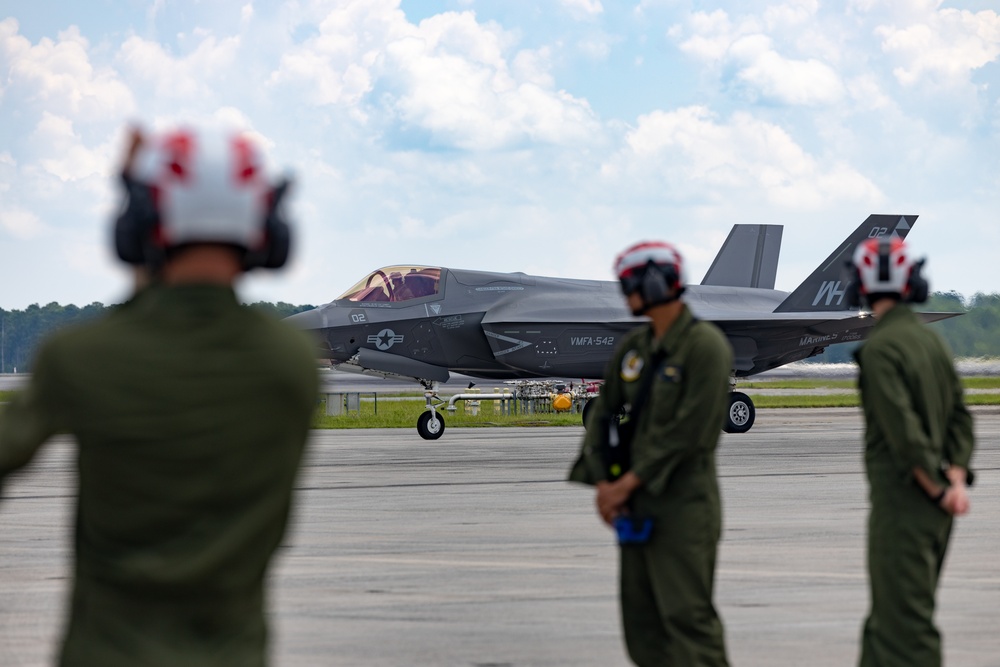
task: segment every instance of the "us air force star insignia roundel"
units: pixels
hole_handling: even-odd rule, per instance
[[[378,349],[384,351],[390,349],[394,344],[403,342],[404,338],[402,335],[396,335],[392,329],[384,329],[377,334],[368,336],[367,342],[375,344]]]
[[[635,350],[627,352],[622,361],[620,375],[623,380],[627,382],[635,381],[639,376],[644,365],[644,361]]]

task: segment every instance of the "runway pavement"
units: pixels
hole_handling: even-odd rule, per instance
[[[616,546],[592,509],[592,491],[562,481],[578,447],[582,428],[558,428],[449,429],[440,441],[422,441],[412,429],[315,431],[299,487],[296,520],[272,574],[273,663],[278,666],[624,666],[616,594]],[[860,625],[867,608],[864,550],[867,487],[862,474],[860,416],[854,409],[759,410],[756,426],[748,435],[724,435],[718,457],[726,518],[717,579],[717,604],[724,622],[733,666],[839,667],[856,663]],[[73,446],[65,440],[50,444],[27,473],[9,481],[0,508],[0,665],[47,665],[57,637],[66,585],[73,470]],[[1000,407],[974,408],[979,448],[974,463],[981,476],[972,496],[973,512],[957,524],[939,596],[939,620],[949,667],[998,667],[1000,656]]]

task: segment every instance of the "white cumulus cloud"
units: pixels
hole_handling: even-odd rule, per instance
[[[514,50],[515,37],[494,23],[480,23],[472,12],[443,12],[413,25],[398,8],[398,0],[378,0],[367,3],[349,2],[334,9],[319,25],[320,32],[286,54],[271,79],[272,86],[295,85],[302,87],[315,105],[337,105],[353,110],[355,117],[365,120],[375,113],[397,119],[401,131],[425,133],[431,143],[473,150],[485,150],[508,147],[527,141],[561,143],[587,139],[597,123],[587,102],[553,87],[546,49]]]
[[[836,71],[829,66],[815,59],[799,60],[784,58],[771,47],[770,40],[759,35],[740,39],[730,47],[730,53],[741,65],[736,78],[748,85],[763,98],[791,105],[808,105],[831,104],[838,102],[844,94],[844,87]]]
[[[17,94],[17,99],[53,112],[94,120],[130,112],[135,104],[130,90],[110,68],[93,66],[90,59],[90,44],[74,26],[59,33],[57,40],[43,38],[35,45],[19,33],[19,23],[11,17],[0,21],[0,85],[6,84],[0,90],[0,94]]]
[[[573,15],[581,17],[593,17],[602,14],[604,10],[602,3],[598,0],[560,0],[560,4],[571,12]]]
[[[110,143],[91,148],[85,145],[74,129],[72,121],[67,118],[44,112],[33,134],[32,138],[40,156],[39,163],[45,171],[65,182],[82,180],[92,176],[104,177],[111,171],[111,154]]]
[[[782,54],[769,33],[773,31],[793,31],[813,17],[818,5],[811,0],[799,2],[770,7],[762,19],[751,16],[734,23],[726,11],[697,12],[689,16],[685,27],[677,24],[667,34],[678,42],[680,50],[717,68],[734,71],[733,79],[750,92],[751,97],[787,105],[827,105],[836,103],[844,97],[845,89],[837,70],[816,57],[790,57]]]
[[[236,36],[219,39],[212,35],[202,35],[198,44],[190,53],[180,56],[175,56],[159,43],[136,36],[129,37],[122,45],[117,57],[123,72],[127,74],[130,80],[142,86],[149,87],[161,101],[210,96],[213,90],[213,83],[229,77],[238,76],[233,67],[240,47],[240,38]]]
[[[398,0],[349,0],[334,6],[317,24],[318,34],[289,49],[270,79],[271,85],[292,84],[315,105],[356,105],[372,89],[375,72],[387,43],[412,33],[414,29],[400,9]]]
[[[773,205],[790,208],[813,209],[842,200],[873,202],[883,198],[878,188],[866,177],[848,165],[838,162],[828,164],[804,151],[786,131],[776,125],[759,120],[744,112],[735,113],[727,122],[719,122],[713,113],[704,107],[692,106],[669,112],[657,111],[639,118],[637,127],[626,136],[627,148],[604,168],[607,175],[649,173],[654,180],[671,183],[676,192],[688,195],[700,193],[711,200],[715,191],[759,191]]]
[[[0,201],[0,228],[16,239],[26,240],[35,238],[47,233],[47,227],[36,214],[26,209],[15,206],[6,206]]]
[[[1000,15],[990,9],[977,12],[947,8],[928,13],[924,19],[902,27],[891,25],[878,26],[875,33],[881,37],[883,51],[898,59],[900,63],[893,71],[899,82],[905,85],[912,85],[928,78],[944,85],[960,85],[968,82],[971,72],[997,60],[1000,55]]]

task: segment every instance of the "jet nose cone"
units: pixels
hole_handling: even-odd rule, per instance
[[[326,327],[326,319],[319,307],[311,310],[303,312],[287,317],[284,321],[300,329],[307,330],[317,330]]]
[[[286,318],[285,321],[299,329],[308,332],[314,339],[318,348],[318,357],[329,359],[335,363],[348,360],[352,353],[336,332],[343,331],[342,325],[338,325],[336,317],[330,318],[330,314],[336,316],[339,311],[322,306],[315,309],[296,314]],[[351,343],[355,342],[352,337]]]

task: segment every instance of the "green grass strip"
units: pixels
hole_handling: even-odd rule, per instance
[[[361,400],[359,410],[337,416],[326,416],[325,402],[318,403],[312,426],[318,429],[384,428],[415,428],[417,419],[424,410],[425,403],[422,397],[413,396],[411,400],[379,400],[377,406],[372,400]],[[497,412],[492,401],[482,399],[478,415],[473,415],[469,406],[461,402],[456,403],[456,412],[448,412],[442,405],[439,409],[448,427],[565,426],[581,426],[581,414],[568,412],[544,412],[526,413],[519,407],[520,413],[505,415]],[[757,408],[807,408],[858,407],[859,401],[858,393],[825,395],[759,395],[750,390],[748,394]],[[966,403],[973,406],[1000,405],[1000,393],[988,394],[965,394]],[[966,378],[973,381],[981,380],[993,382],[973,383],[972,388],[1000,388],[1000,378]],[[17,391],[0,391],[0,402],[8,401]],[[739,384],[737,389],[748,390],[748,384]],[[779,388],[769,383],[759,383],[769,388]],[[800,386],[783,388],[813,388]]]
[[[415,428],[417,419],[424,409],[423,400],[415,399],[411,401],[380,401],[376,416],[374,401],[361,401],[360,411],[338,416],[325,416],[325,405],[318,406],[313,426],[320,429],[369,428]],[[440,410],[447,427],[561,426],[581,426],[581,416],[576,413],[546,413],[503,415],[496,413],[490,401],[482,400],[478,416],[470,415],[467,407],[458,402],[456,413]],[[858,393],[825,395],[784,395],[780,396],[755,394],[751,391],[749,395],[757,408],[846,408],[859,406]],[[967,394],[965,398],[968,405],[1000,405],[1000,394]]]
[[[327,416],[324,402],[318,406],[313,422],[314,428],[329,429],[360,428],[415,428],[418,417],[425,409],[425,403],[421,398],[412,400],[379,401],[376,409],[375,401],[360,401],[359,410],[336,416]],[[478,415],[471,414],[470,406],[459,403],[455,412],[448,412],[444,406],[437,408],[444,419],[446,427],[544,426],[578,426],[582,424],[580,413],[565,412],[543,412],[527,413],[522,410],[516,414],[505,415],[497,412],[492,401],[482,400]]]
[[[962,384],[967,389],[995,389],[1000,388],[1000,377],[967,377],[962,379]]]
[[[858,394],[808,395],[788,395],[784,396],[764,395],[757,395],[747,392],[757,408],[816,408],[839,407],[856,407],[860,404]],[[1000,396],[996,396],[999,403]]]
[[[853,379],[824,379],[784,379],[772,380],[760,379],[749,381],[738,381],[737,386],[738,390],[743,391],[758,389],[819,389],[824,388],[851,389],[856,388],[857,382]],[[966,389],[1000,389],[1000,377],[964,377],[961,382]]]
[[[765,380],[737,381],[737,390],[744,391],[755,389],[813,389],[828,388],[847,389],[856,388],[856,381],[852,379],[839,380],[835,379],[799,379],[795,380]]]

